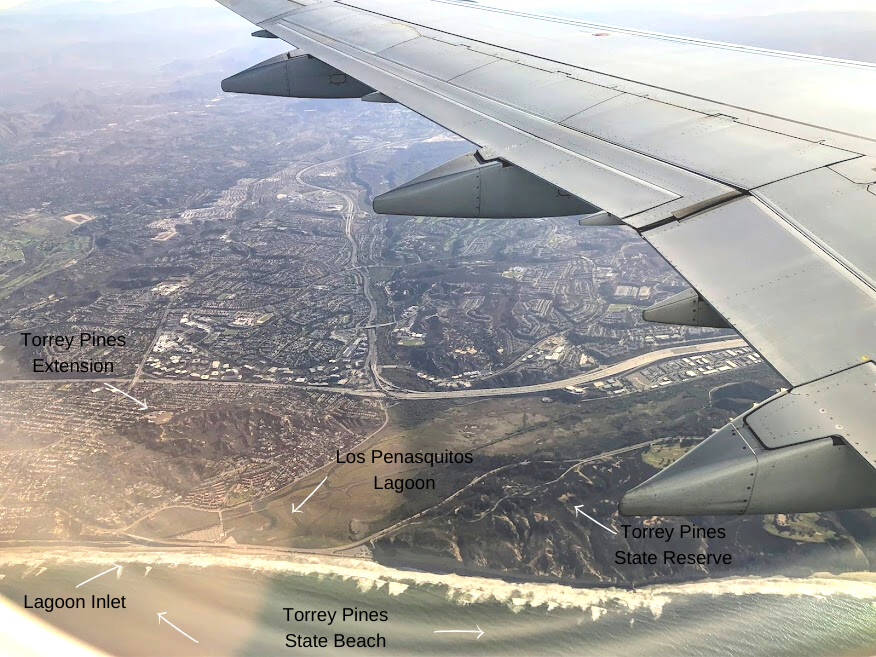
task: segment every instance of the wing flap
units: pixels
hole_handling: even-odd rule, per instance
[[[723,114],[708,114],[629,94],[622,94],[563,121],[564,125],[677,165],[746,190],[810,170],[858,157],[858,154],[743,124]]]
[[[876,293],[769,208],[755,199],[743,197],[681,221],[648,231],[643,235],[709,302],[734,327],[792,384],[799,385],[858,364],[876,354],[874,340],[876,321]]]
[[[476,68],[453,79],[452,83],[477,94],[485,96],[554,122],[562,122],[586,109],[602,103],[619,95],[619,91],[598,85],[573,79],[562,73],[544,70],[505,60],[498,60],[487,65]],[[441,42],[429,40],[436,45]],[[576,128],[566,123],[567,127]],[[527,89],[527,93],[520,92]]]
[[[754,191],[754,195],[772,208],[819,247],[876,290],[876,197],[866,184],[856,183],[830,168],[824,168],[776,182]]]
[[[445,42],[426,37],[420,37],[391,47],[382,52],[381,56],[392,62],[417,70],[429,70],[430,74],[440,80],[445,81],[499,60],[492,56],[477,52],[465,46]]]

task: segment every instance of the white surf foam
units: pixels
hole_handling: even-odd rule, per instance
[[[172,567],[245,569],[256,573],[314,577],[353,582],[362,592],[379,591],[391,596],[401,595],[412,587],[438,588],[454,604],[501,603],[515,611],[528,607],[544,607],[548,609],[580,609],[596,620],[612,610],[635,611],[645,609],[658,618],[668,603],[696,595],[719,596],[740,596],[755,595],[820,597],[838,595],[876,602],[876,573],[856,573],[840,576],[824,574],[803,578],[775,577],[742,577],[706,580],[688,583],[648,586],[632,590],[616,588],[575,588],[558,584],[512,583],[492,578],[395,570],[367,560],[301,554],[261,555],[238,553],[207,554],[193,551],[137,551],[113,552],[82,550],[40,552],[0,551],[0,570],[14,565],[26,567],[28,575],[59,565],[119,563],[145,565],[147,569]]]

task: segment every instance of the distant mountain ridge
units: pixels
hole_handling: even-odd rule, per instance
[[[66,15],[102,15],[139,13],[144,11],[185,6],[197,6],[204,7],[214,3],[210,0],[150,0],[149,4],[144,6],[143,1],[135,0],[26,0],[25,2],[0,10],[3,15],[18,14],[29,14],[50,13]]]

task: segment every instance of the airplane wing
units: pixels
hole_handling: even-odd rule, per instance
[[[623,498],[621,513],[670,515],[787,512],[876,506],[876,306],[876,65],[753,48],[551,17],[527,15],[461,0],[218,0],[262,29],[256,35],[280,38],[300,49],[244,71],[222,83],[227,91],[303,97],[353,97],[401,104],[474,143],[478,149],[373,200],[376,212],[463,217],[528,217],[599,213],[583,220],[584,225],[622,224],[638,231],[693,287],[645,312],[645,319],[679,324],[734,327],[787,381],[790,388],[733,421],[687,455]]]

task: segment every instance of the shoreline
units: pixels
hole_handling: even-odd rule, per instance
[[[207,544],[196,542],[183,543],[144,538],[140,540],[125,540],[72,542],[45,540],[0,541],[0,567],[4,566],[4,556],[8,554],[46,553],[53,557],[62,557],[92,550],[98,550],[117,555],[144,553],[178,554],[198,554],[206,558],[213,556],[219,559],[238,557],[263,559],[288,559],[293,562],[300,558],[315,558],[338,562],[349,561],[372,565],[377,568],[400,573],[418,573],[443,577],[468,577],[499,581],[509,584],[557,585],[575,589],[619,589],[632,591],[651,587],[694,584],[711,581],[753,578],[784,578],[796,580],[818,577],[840,579],[870,574],[876,583],[876,571],[832,571],[800,566],[795,573],[783,572],[768,572],[764,573],[736,572],[718,576],[707,574],[693,578],[675,577],[662,577],[640,582],[606,582],[578,580],[562,580],[558,577],[518,574],[462,564],[451,564],[438,560],[431,564],[429,559],[410,561],[403,559],[380,559],[372,552],[368,554],[338,551],[334,548],[299,548],[241,544],[213,543]]]
[[[677,599],[694,595],[723,596],[767,595],[819,597],[841,595],[876,603],[876,573],[866,571],[842,574],[816,573],[807,577],[766,576],[745,576],[651,585],[630,589],[615,587],[578,588],[558,583],[513,582],[480,576],[432,573],[418,570],[399,570],[367,559],[319,554],[278,554],[236,549],[217,555],[189,548],[169,551],[155,548],[103,550],[82,547],[77,549],[62,550],[0,549],[0,570],[18,566],[28,568],[22,578],[37,577],[53,566],[104,565],[110,562],[120,562],[123,568],[130,566],[212,568],[247,570],[267,576],[293,576],[324,578],[354,582],[361,592],[377,591],[395,597],[412,588],[440,588],[449,602],[458,605],[485,603],[503,604],[513,609],[530,608],[563,609],[619,608],[629,611],[646,610],[658,618],[666,605]]]
[[[367,555],[354,552],[354,547],[348,554],[333,548],[298,548],[228,543],[172,542],[155,539],[131,537],[127,540],[117,540],[77,542],[42,540],[0,541],[0,568],[7,553],[49,551],[53,554],[86,550],[102,550],[112,554],[147,552],[184,554],[195,551],[205,557],[230,558],[234,557],[276,559],[288,558],[292,561],[299,557],[320,558],[330,561],[350,560],[360,562],[398,573],[417,573],[442,577],[480,578],[512,585],[556,585],[578,590],[621,590],[633,592],[641,589],[661,586],[690,585],[722,580],[753,578],[762,579],[784,577],[795,581],[818,576],[838,579],[866,571],[833,571],[801,566],[793,569],[770,571],[760,574],[739,571],[717,576],[706,573],[696,577],[656,577],[651,580],[628,582],[616,582],[573,580],[563,580],[557,577],[512,573],[461,564],[452,564],[428,558],[412,561],[403,558],[383,559],[371,552]]]

